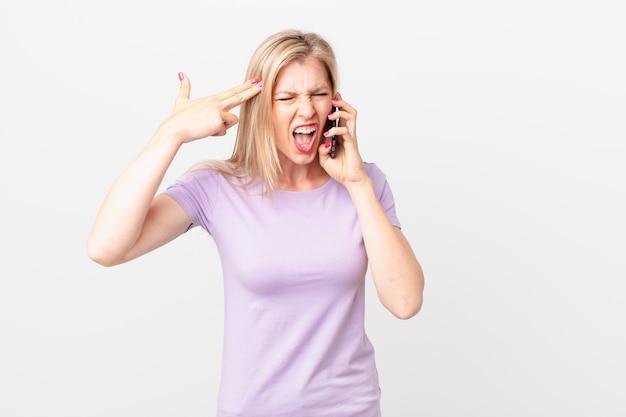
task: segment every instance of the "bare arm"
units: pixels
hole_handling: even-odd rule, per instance
[[[356,110],[340,98],[332,102],[341,110],[328,117],[332,120],[340,116],[340,126],[329,129],[329,135],[341,135],[342,143],[335,159],[329,157],[330,149],[321,144],[319,151],[321,164],[330,175],[345,186],[351,196],[358,214],[370,268],[379,299],[384,306],[398,318],[406,319],[414,316],[421,309],[424,284],[423,271],[409,243],[400,229],[391,224],[377,197],[371,180],[367,174],[357,146],[356,135]]]
[[[371,180],[367,179],[361,182],[348,184],[347,187],[354,202],[357,210],[374,283],[381,303],[398,318],[407,319],[417,314],[421,308],[424,283],[423,271],[409,243],[400,229],[392,225],[382,207],[375,193]]]
[[[189,219],[183,209],[170,198],[154,197],[165,173],[176,153],[177,148],[169,138],[155,135],[143,150],[115,181],[105,198],[96,217],[87,241],[87,251],[90,258],[101,265],[110,266],[126,262],[150,251],[170,241],[184,232],[189,223]]]
[[[141,152],[113,183],[100,208],[87,240],[87,253],[92,260],[106,266],[116,265],[138,257],[172,240],[187,230],[190,220],[180,205],[167,195],[155,196],[166,172],[179,149],[184,143],[210,136],[221,136],[238,122],[238,117],[228,111],[259,93],[261,89],[255,79],[213,96],[190,100],[190,81],[181,74],[181,87],[172,115],[163,122]]]

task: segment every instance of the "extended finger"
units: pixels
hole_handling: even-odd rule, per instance
[[[189,79],[183,72],[179,72],[180,86],[178,98],[179,99],[189,100],[190,96],[190,94],[191,84]]]
[[[221,93],[217,96],[222,102],[223,107],[225,110],[229,110],[239,105],[257,95],[262,90],[262,83],[255,79],[245,82]]]

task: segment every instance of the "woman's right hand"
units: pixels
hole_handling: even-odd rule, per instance
[[[255,79],[247,81],[239,85],[217,94],[196,99],[190,99],[191,84],[189,79],[184,73],[178,73],[181,81],[179,94],[176,100],[172,114],[157,129],[167,136],[176,138],[181,144],[212,136],[222,136],[226,134],[226,130],[238,123],[238,117],[229,111],[255,96],[261,91],[262,83]]]

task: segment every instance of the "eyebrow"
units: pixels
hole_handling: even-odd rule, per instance
[[[308,91],[307,93],[313,94],[318,93],[324,91],[329,91],[331,87],[325,86],[319,86],[321,87],[316,87]],[[302,94],[302,93],[291,90],[282,90],[278,91],[275,91],[275,95],[281,94],[296,95]]]

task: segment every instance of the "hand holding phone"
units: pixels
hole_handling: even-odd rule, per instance
[[[331,138],[331,142],[330,155],[331,158],[335,158],[337,146],[338,146],[337,139],[337,135],[333,135]],[[332,126],[333,127],[337,127],[339,124],[339,118],[337,118],[337,119],[333,121]],[[333,107],[333,112],[335,112],[339,109],[337,107]]]

